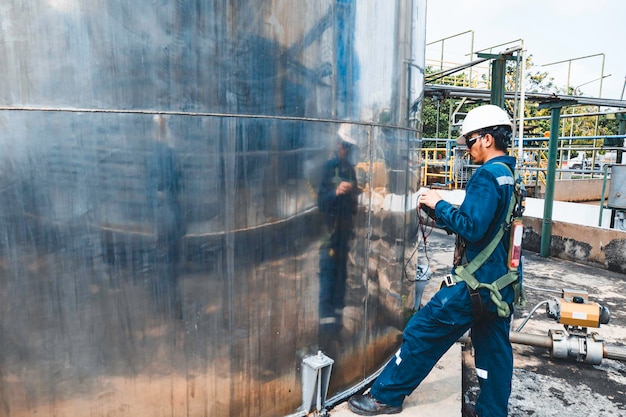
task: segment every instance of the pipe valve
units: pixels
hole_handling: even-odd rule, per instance
[[[568,289],[563,289],[561,297],[548,300],[546,310],[547,316],[556,320],[567,328],[599,328],[601,324],[608,324],[610,317],[610,313],[608,308],[597,303],[589,300],[587,291]]]

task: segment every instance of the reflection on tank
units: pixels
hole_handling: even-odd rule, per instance
[[[322,347],[319,337],[320,253],[324,221],[317,201],[326,162],[336,149],[337,130],[347,120],[355,139],[353,158],[355,188],[359,190],[346,258],[346,288],[337,335],[330,395],[361,381],[395,351],[412,289],[401,279],[403,263],[396,259],[396,241],[411,238],[403,211],[389,209],[390,196],[400,197],[415,186],[401,181],[407,145],[411,132],[374,123],[392,99],[387,93],[379,103],[364,105],[361,80],[369,76],[357,53],[357,33],[366,38],[377,35],[375,27],[359,32],[356,27],[377,11],[372,3],[349,0],[300,2],[286,6],[274,1],[131,2],[115,1],[86,3],[75,0],[8,0],[0,5],[1,104],[0,216],[0,415],[189,416],[274,416],[294,413],[301,403],[301,360]],[[391,48],[377,53],[382,65],[393,65]],[[393,27],[396,14],[391,11],[386,27]]]

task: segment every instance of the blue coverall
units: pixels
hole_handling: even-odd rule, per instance
[[[475,364],[481,391],[477,400],[475,410],[480,417],[507,416],[513,368],[513,355],[509,339],[510,317],[497,317],[496,307],[490,299],[488,290],[480,289],[481,298],[485,307],[490,313],[489,318],[475,321],[467,285],[463,281],[451,287],[443,286],[426,305],[412,316],[403,333],[403,344],[370,389],[372,394],[379,402],[397,407],[418,386],[445,352],[470,328],[472,340],[475,350]],[[514,188],[512,173],[515,166],[515,158],[507,156],[499,156],[488,161],[478,168],[467,183],[465,199],[458,209],[445,201],[439,201],[434,209],[438,224],[466,240],[466,257],[469,262],[491,241],[504,221]],[[491,283],[507,273],[509,237],[506,232],[492,255],[474,274],[479,282]],[[510,284],[500,292],[513,311],[514,290]],[[510,167],[511,171],[505,166],[497,162],[502,162]]]

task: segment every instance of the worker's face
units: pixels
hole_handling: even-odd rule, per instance
[[[350,151],[351,145],[347,143],[342,141],[343,142],[339,142],[338,149],[338,155],[339,159],[345,159],[349,153]]]
[[[486,152],[485,143],[485,139],[488,139],[489,134],[479,134],[475,133],[471,137],[466,139],[466,142],[469,154],[471,155],[473,162],[477,164],[481,164],[485,162],[485,150]]]

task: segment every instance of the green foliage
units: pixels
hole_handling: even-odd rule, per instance
[[[544,71],[539,71],[534,69],[533,56],[529,55],[526,60],[526,80],[525,90],[530,93],[551,93],[560,94],[561,92],[558,87],[554,83],[554,78],[549,76],[549,73]]]
[[[455,137],[456,132],[450,132],[451,121],[450,117],[453,107],[455,110],[458,103],[454,100],[442,96],[426,97],[424,101],[422,117],[423,125],[423,138],[432,138],[445,139],[451,137]],[[469,75],[463,71],[457,74],[448,76],[435,81],[437,84],[448,85],[461,86],[465,87],[470,85]],[[437,143],[433,141],[425,141],[424,147],[433,147],[437,146],[441,147],[445,146],[442,142]],[[426,75],[438,72],[438,70],[431,67],[426,67]],[[463,106],[460,111],[465,112],[474,106]]]
[[[423,118],[423,123],[424,127],[423,136],[425,138],[447,138],[448,136],[449,117],[450,109],[450,101],[445,99],[439,99],[428,97],[424,99]],[[425,147],[430,147],[426,143]]]

